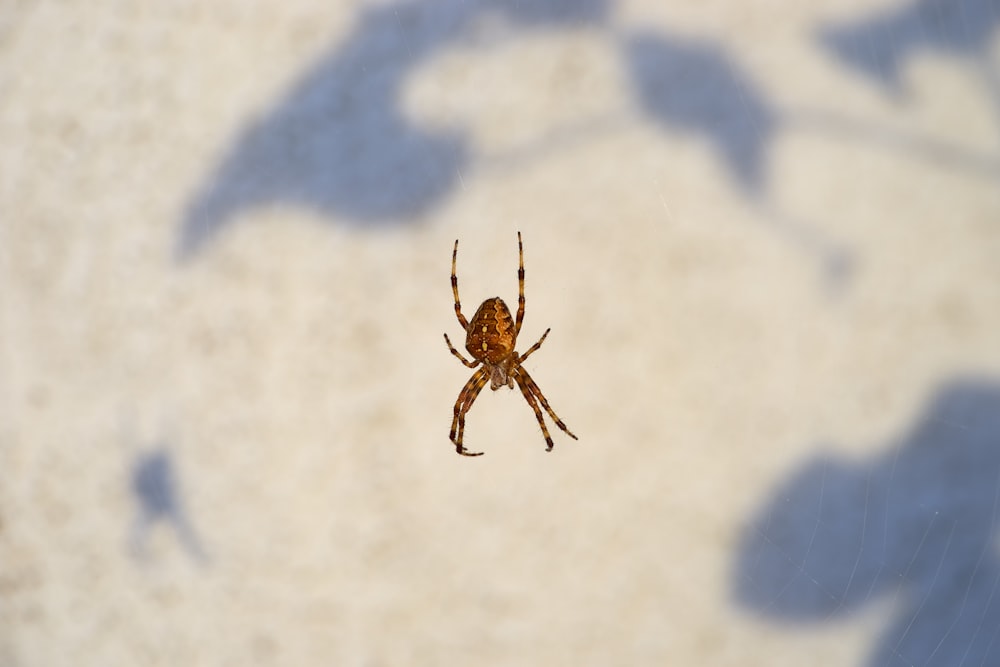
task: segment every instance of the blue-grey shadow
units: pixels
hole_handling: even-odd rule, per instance
[[[996,540],[1000,519],[1000,384],[984,379],[970,378],[953,382],[938,392],[911,430],[870,460],[851,461],[823,455],[801,467],[775,489],[746,527],[738,545],[732,579],[733,597],[739,607],[789,625],[823,622],[860,612],[865,606],[880,600],[891,600],[891,617],[869,656],[868,665],[1000,665],[1000,551]]]
[[[791,131],[813,133],[837,142],[848,141],[863,149],[905,155],[994,180],[1000,173],[1000,158],[950,145],[889,124],[879,124],[851,118],[829,109],[781,109],[720,40],[683,36],[661,30],[625,34],[621,41],[631,76],[636,108],[665,131],[694,137],[709,145],[726,169],[731,179],[776,235],[818,259],[832,288],[840,288],[857,267],[858,259],[812,224],[777,208],[769,191],[769,152],[780,134]],[[1000,6],[989,8],[989,0],[959,0],[949,3],[927,1],[843,27],[821,29],[821,39],[841,58],[886,82],[891,89],[898,89],[900,62],[922,47],[944,49],[976,56],[1000,115],[1000,77],[986,55],[990,37],[1000,17]]]
[[[349,36],[310,68],[275,105],[243,127],[211,176],[189,202],[174,253],[178,261],[190,258],[241,212],[264,205],[285,204],[313,209],[323,215],[353,224],[376,226],[412,222],[447,195],[458,182],[460,170],[473,159],[462,127],[440,125],[433,128],[419,125],[405,115],[399,98],[404,85],[418,66],[445,48],[460,43],[477,44],[484,39],[475,27],[485,19],[496,17],[517,30],[548,29],[605,19],[606,0],[406,0],[364,10]]]
[[[900,73],[906,63],[928,51],[943,52],[979,61],[987,61],[990,42],[1000,22],[1000,4],[995,0],[919,0],[873,13],[860,19],[837,25],[823,27],[818,33],[818,40],[844,64],[875,81],[896,99],[904,99],[906,95]]]
[[[198,563],[205,564],[209,560],[184,507],[177,479],[171,451],[166,444],[161,444],[151,450],[138,456],[132,466],[130,477],[132,491],[136,504],[136,515],[129,532],[129,547],[134,558],[144,561],[147,557],[147,543],[150,532],[161,525],[172,528],[185,552]]]
[[[661,31],[638,33],[628,36],[624,44],[638,106],[655,122],[669,131],[695,135],[710,144],[727,167],[736,185],[748,193],[757,194],[767,187],[767,149],[779,123],[779,114],[736,61],[730,57],[722,45],[714,41],[671,35]]]
[[[768,152],[776,135],[785,128],[787,120],[723,44],[717,41],[661,32],[638,32],[624,36],[623,47],[631,76],[636,106],[653,122],[665,131],[693,136],[709,145],[727,169],[732,182],[757,209],[763,219],[777,235],[819,260],[830,287],[839,288],[850,276],[856,262],[850,253],[833,242],[815,226],[779,210],[772,204],[768,191]]]
[[[898,103],[905,102],[909,96],[901,74],[908,63],[918,57],[931,53],[947,54],[964,60],[981,83],[993,107],[994,116],[1000,126],[1000,70],[990,52],[992,38],[1000,27],[1000,4],[995,0],[918,0],[841,23],[822,27],[817,32],[817,39],[829,53],[847,68],[859,73],[882,88],[886,95]],[[987,177],[993,182],[1000,174],[1000,156],[956,147],[894,128],[869,126],[825,112],[808,112],[799,120],[816,130],[847,139],[859,139],[894,152],[910,154],[940,165]]]

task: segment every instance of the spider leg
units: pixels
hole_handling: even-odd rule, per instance
[[[444,337],[449,348],[452,354],[458,358],[467,368],[476,368],[479,364],[481,360],[476,360],[473,362],[468,361],[451,343],[446,333]]]
[[[547,444],[546,451],[550,451],[554,448],[554,443],[549,433],[541,411],[535,398],[519,373],[513,375],[522,394],[525,399],[534,412],[537,420],[540,426]]]
[[[465,449],[462,444],[465,416],[472,404],[487,382],[489,375],[485,366],[476,371],[460,392],[454,408],[453,420],[449,437],[456,446],[456,452],[461,455],[468,456],[481,456],[482,452],[473,453]]]
[[[457,453],[466,456],[480,456],[484,452],[470,452],[462,446],[465,424],[465,415],[471,408],[473,403],[485,385],[489,378],[489,374],[487,372],[473,389],[471,394],[462,412],[459,417],[456,449]]]
[[[543,342],[547,336],[551,329],[550,328],[545,331],[540,339],[530,348],[522,355],[517,358],[517,362],[520,363],[527,359],[530,354],[539,349]]]
[[[515,329],[515,338],[519,333],[521,328],[525,310],[524,280],[523,246],[522,244],[520,231],[518,231],[519,262],[518,277],[519,296],[518,301],[518,309],[516,314]]]
[[[542,406],[560,429],[575,440],[578,440],[577,436],[571,432],[557,415],[551,407],[538,386],[524,368],[519,366],[517,369],[517,376],[519,384],[523,381],[528,387],[531,393],[535,395]]]
[[[485,371],[485,368],[481,368],[472,375],[460,392],[456,401],[453,412],[453,419],[449,436],[451,441],[455,443],[457,425],[460,414],[469,409],[467,405],[470,393]]]
[[[468,330],[468,322],[461,311],[461,305],[459,297],[458,284],[456,270],[458,240],[456,239],[453,250],[451,278],[451,282],[454,298],[454,305],[457,318],[464,330]]]

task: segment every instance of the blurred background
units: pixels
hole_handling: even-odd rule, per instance
[[[993,0],[662,3],[655,0],[430,0],[223,2],[7,2],[0,11],[0,666],[67,665],[1000,665],[1000,6]],[[517,302],[517,231],[524,235],[527,311],[519,350],[553,330],[526,366],[579,442],[554,428],[551,452],[519,391],[484,391],[469,413],[464,441],[480,458],[457,457],[448,436],[454,402],[471,372],[449,354],[441,333],[462,341],[449,286],[451,246],[459,238],[458,280],[467,317],[488,296]]]

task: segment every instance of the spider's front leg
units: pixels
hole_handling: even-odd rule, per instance
[[[459,296],[457,276],[456,272],[458,240],[456,239],[453,247],[452,266],[450,278],[454,301],[454,307],[457,319],[464,330],[468,328],[468,323],[461,310],[461,304]]]
[[[524,282],[525,274],[523,256],[523,248],[520,231],[517,231],[519,256],[518,281],[518,287],[519,291],[518,302],[518,306],[515,323],[515,338],[520,332],[525,312],[525,305]]]

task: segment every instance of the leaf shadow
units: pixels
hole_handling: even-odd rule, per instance
[[[275,104],[242,127],[214,171],[187,206],[174,253],[179,262],[192,257],[243,211],[260,206],[286,204],[308,208],[348,224],[372,227],[413,223],[455,188],[461,170],[474,159],[462,126],[455,125],[423,126],[408,118],[401,106],[401,95],[407,79],[419,65],[455,43],[483,44],[475,27],[485,19],[498,17],[517,30],[544,30],[602,20],[607,9],[604,0],[479,0],[437,0],[422,2],[406,0],[363,10],[353,31],[300,77]]]
[[[997,531],[1000,526],[1000,384],[984,378],[959,378],[938,391],[911,429],[870,459],[857,462],[819,455],[781,481],[746,525],[737,547],[731,581],[733,600],[738,607],[789,626],[820,623],[855,614],[880,599],[892,602],[889,620],[870,654],[868,665],[959,664],[1000,664],[1000,552],[997,547]]]

